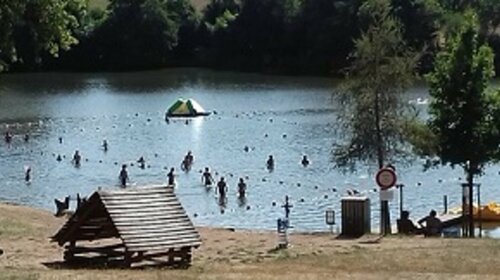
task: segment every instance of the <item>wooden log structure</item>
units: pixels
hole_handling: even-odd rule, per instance
[[[103,265],[116,264],[127,267],[145,262],[151,262],[164,265],[190,264],[192,249],[201,245],[201,238],[174,193],[172,187],[157,186],[138,188],[112,191],[97,191],[83,204],[52,238],[52,240],[65,248],[64,258],[67,263],[84,265],[103,264]],[[108,241],[106,245],[95,245],[89,244],[98,240],[103,242]],[[82,242],[90,243],[82,246]]]

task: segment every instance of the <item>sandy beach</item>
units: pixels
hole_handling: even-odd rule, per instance
[[[204,244],[194,252],[192,266],[187,269],[154,268],[140,269],[78,269],[54,268],[53,264],[62,261],[63,251],[57,244],[50,242],[50,238],[64,222],[66,218],[56,218],[48,211],[7,204],[0,204],[0,248],[5,251],[0,257],[0,279],[198,279],[406,279],[500,279],[500,267],[498,263],[500,256],[500,240],[490,239],[478,239],[474,240],[391,236],[380,239],[374,235],[352,240],[342,240],[329,233],[315,234],[290,234],[290,248],[283,250],[276,249],[278,239],[275,232],[246,231],[206,228],[198,228]]]

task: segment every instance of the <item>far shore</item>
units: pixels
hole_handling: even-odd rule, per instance
[[[277,250],[278,237],[274,231],[233,230],[202,227],[198,227],[203,243],[200,248],[194,251],[192,267],[185,269],[171,269],[157,268],[122,270],[124,269],[55,269],[49,264],[62,261],[63,250],[49,239],[65,221],[65,218],[56,218],[48,211],[4,203],[0,207],[0,248],[5,252],[0,257],[0,279],[211,279],[452,279],[497,279],[500,274],[498,263],[500,256],[500,240],[492,239],[458,239],[411,237],[395,235],[380,239],[375,235],[349,240],[338,239],[330,233],[309,234],[305,233],[290,234],[290,245],[288,249]]]

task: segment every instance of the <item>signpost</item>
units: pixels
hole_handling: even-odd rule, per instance
[[[379,170],[376,175],[375,178],[377,184],[380,188],[382,192],[388,192],[389,189],[395,185],[397,181],[397,177],[394,168],[390,167],[384,167]],[[385,193],[381,195],[381,208],[380,231],[383,236],[384,235],[391,233],[390,222],[389,208],[388,201],[391,196],[390,194]]]
[[[376,177],[376,181],[378,185],[382,190],[386,190],[392,187],[396,184],[397,178],[395,173],[393,169],[389,168],[382,168],[377,172]]]

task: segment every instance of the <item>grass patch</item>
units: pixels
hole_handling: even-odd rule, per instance
[[[21,272],[15,271],[17,272],[9,271],[2,271],[0,268],[0,280],[34,280],[39,279],[39,275],[34,273]]]
[[[14,236],[19,237],[34,235],[35,231],[35,230],[32,226],[14,219],[6,218],[0,218],[0,237],[10,237]]]

